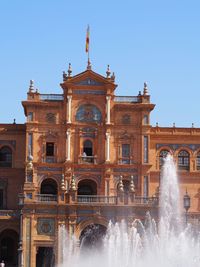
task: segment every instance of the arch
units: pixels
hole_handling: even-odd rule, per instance
[[[46,179],[44,179],[41,184],[40,189],[40,194],[56,195],[57,195],[58,191],[58,187],[57,183],[54,179],[48,178]]]
[[[12,160],[13,156],[12,149],[8,146],[3,146],[2,148],[1,146],[0,153],[0,167],[12,167]]]
[[[180,150],[178,154],[178,169],[181,170],[189,170],[190,166],[190,155],[188,151],[184,149],[185,150]]]
[[[161,151],[160,149],[159,156],[159,167],[161,168],[163,166],[164,162],[164,160],[170,152],[168,149],[162,149]]]
[[[88,179],[83,179],[85,180],[80,180],[78,183],[78,189],[77,194],[80,195],[97,195],[97,184],[94,180]]]
[[[18,247],[19,237],[17,232],[11,229],[4,229],[0,234],[0,258],[2,261],[3,259],[6,264],[6,266],[17,266],[18,254]]]
[[[102,248],[103,244],[103,239],[106,233],[107,229],[104,225],[95,223],[92,223],[87,226],[81,231],[79,239],[80,241],[80,248],[81,252],[88,252],[92,253],[94,250],[98,250]]]
[[[79,107],[77,110],[75,118],[76,118],[76,121],[85,122],[101,122],[102,120],[102,115],[100,110],[99,109],[99,108],[92,104],[84,104],[80,106]]]

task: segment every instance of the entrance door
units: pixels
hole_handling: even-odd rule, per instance
[[[55,267],[55,256],[54,254],[53,247],[39,247],[37,252],[36,261],[36,267]]]

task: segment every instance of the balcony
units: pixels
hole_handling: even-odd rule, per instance
[[[37,194],[36,197],[36,202],[43,202],[48,203],[57,202],[57,195],[43,194]]]
[[[97,162],[97,156],[79,156],[79,164],[96,164]]]
[[[82,203],[86,204],[95,203],[114,204],[117,204],[117,197],[115,196],[105,196],[89,195],[78,195],[77,198],[77,203]]]
[[[40,94],[39,97],[40,100],[49,101],[62,101],[64,98],[65,97],[61,94]]]
[[[73,198],[67,198],[67,200],[62,199],[65,203],[65,204],[76,205],[87,205],[96,204],[104,206],[110,205],[115,206],[119,205],[122,206],[122,205],[127,206],[146,206],[153,207],[158,206],[159,202],[159,201],[158,197],[146,197],[136,196],[133,194],[126,194],[122,193],[121,195],[115,196],[93,195],[77,195],[75,194]],[[35,195],[35,197],[31,199],[20,193],[19,198],[19,205],[39,203],[37,204],[53,204],[58,203],[58,196],[56,195],[44,194],[39,194]],[[70,196],[70,193],[68,193],[68,196]]]
[[[114,98],[114,102],[123,103],[140,103],[141,101],[140,97],[136,96],[115,96]]]

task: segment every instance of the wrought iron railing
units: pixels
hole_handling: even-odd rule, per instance
[[[40,94],[39,96],[40,100],[57,101],[62,101],[64,98],[62,94]]]
[[[141,99],[137,96],[115,96],[114,99],[115,102],[119,102],[124,103],[128,102],[129,103],[140,103],[141,101]]]

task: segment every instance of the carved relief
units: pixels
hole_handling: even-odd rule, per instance
[[[127,125],[131,123],[131,116],[128,114],[124,114],[121,119],[122,124],[126,124]]]
[[[38,218],[37,223],[37,233],[40,235],[54,235],[55,233],[55,220],[52,218]]]
[[[86,105],[81,105],[78,109],[76,115],[76,119],[77,121],[86,122],[101,122],[102,118],[101,112],[100,111],[96,106],[89,104],[84,104]]]
[[[47,113],[46,116],[46,121],[49,123],[56,123],[56,115],[53,113]]]

